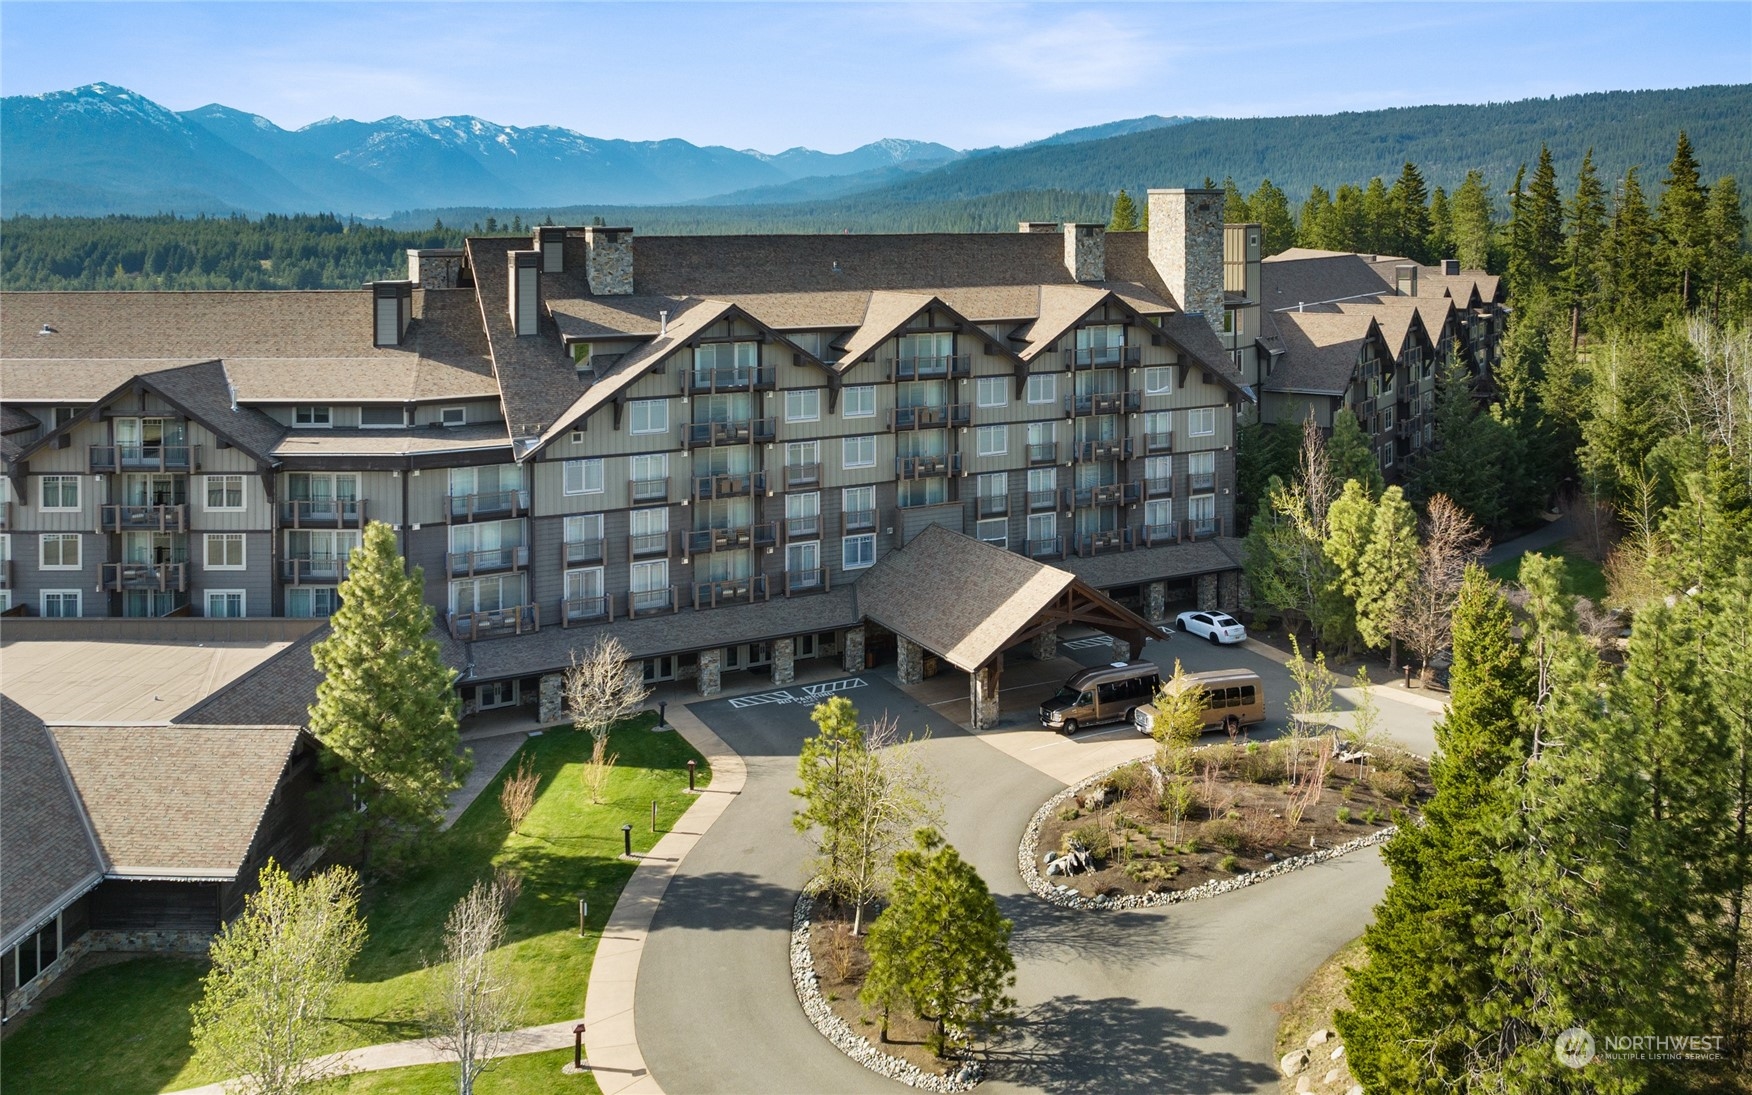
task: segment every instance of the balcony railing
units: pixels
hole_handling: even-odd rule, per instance
[[[11,502],[8,500],[0,500],[0,531],[10,530],[11,526]]]
[[[1202,518],[1190,519],[1185,522],[1185,537],[1190,540],[1200,540],[1212,538],[1220,534],[1222,526],[1218,518]]]
[[[101,507],[101,532],[118,532],[126,530],[151,530],[161,532],[185,532],[187,527],[186,514],[187,507],[183,504],[168,505],[105,505]]]
[[[310,584],[334,584],[346,578],[348,571],[348,555],[335,553],[313,553],[286,557],[281,560],[281,574],[283,580],[295,585]]]
[[[561,601],[561,627],[565,628],[584,623],[601,622],[611,622],[614,618],[614,599],[606,594],[588,597],[568,598]]]
[[[1073,349],[1062,351],[1063,366],[1068,369],[1117,366],[1130,366],[1140,364],[1142,351],[1137,346],[1110,347]]]
[[[808,463],[786,464],[784,470],[786,490],[817,486],[821,483],[822,467],[821,462],[806,462]]]
[[[1170,522],[1163,524],[1146,524],[1140,527],[1139,539],[1144,546],[1152,547],[1178,543],[1180,538],[1178,523]]]
[[[971,375],[971,355],[949,355],[945,356],[930,356],[902,357],[885,359],[889,380],[906,380],[961,377]]]
[[[826,567],[798,570],[787,570],[784,574],[784,596],[789,597],[797,593],[826,592],[830,590],[830,574]]]
[[[1031,466],[1040,466],[1054,464],[1058,459],[1058,446],[1056,442],[1027,443],[1026,450],[1027,463]]]
[[[669,498],[670,482],[668,477],[653,478],[632,480],[630,484],[630,497],[632,502],[639,503],[668,502]]]
[[[902,431],[967,425],[971,420],[971,405],[963,404],[922,405],[892,408],[889,412],[889,427],[891,431]]]
[[[1120,438],[1075,442],[1073,448],[1073,458],[1076,462],[1109,461],[1129,458],[1132,454],[1132,443],[1130,439]]]
[[[1172,451],[1172,433],[1146,433],[1143,439],[1144,451],[1148,453],[1165,453]]]
[[[506,490],[471,494],[453,494],[448,497],[447,517],[450,522],[462,522],[486,519],[497,519],[520,516],[528,512],[529,504],[529,493],[525,490]]]
[[[769,596],[767,579],[761,575],[754,575],[749,577],[697,583],[693,587],[693,608],[698,609],[714,608],[721,605],[747,603],[767,600]]]
[[[1077,539],[1076,552],[1079,557],[1090,557],[1099,554],[1130,550],[1134,544],[1130,529],[1121,528],[1081,534]]]
[[[109,592],[144,589],[183,592],[187,591],[187,564],[180,562],[166,563],[122,563],[104,564],[102,568],[102,590]]]
[[[657,589],[633,591],[627,595],[627,614],[629,619],[640,616],[672,612],[676,610],[679,600],[676,594],[676,587],[666,586]]]
[[[1160,478],[1145,478],[1142,482],[1142,492],[1144,497],[1153,498],[1173,497],[1173,480],[1167,476]]]
[[[684,553],[688,555],[737,550],[753,547],[773,546],[776,542],[776,522],[763,522],[747,526],[695,530],[684,533],[685,548]]]
[[[939,454],[935,455],[897,457],[895,461],[896,477],[905,480],[936,477],[961,474],[961,454]]]
[[[766,478],[763,472],[745,472],[741,473],[718,473],[693,479],[692,496],[695,501],[748,497],[751,493],[764,492],[766,488]]]
[[[775,370],[771,367],[734,367],[726,369],[688,369],[681,372],[681,390],[688,394],[707,394],[721,392],[744,392],[759,389],[769,389],[775,386]]]
[[[632,557],[642,558],[671,555],[674,551],[675,540],[669,530],[658,532],[642,533],[633,533],[629,535],[629,552]]]
[[[282,525],[291,528],[362,528],[366,521],[366,502],[362,499],[324,499],[320,500],[294,500],[281,503],[280,512]]]
[[[1064,400],[1064,410],[1067,415],[1108,415],[1138,411],[1141,407],[1141,394],[1134,391],[1102,393],[1066,396]]]
[[[848,510],[842,511],[842,534],[848,534],[874,531],[877,521],[877,510]]]
[[[451,634],[459,640],[472,641],[539,631],[539,606],[530,604],[491,610],[451,614],[449,622]]]
[[[1027,540],[1025,546],[1026,554],[1031,558],[1062,558],[1064,553],[1063,537],[1056,536],[1048,538]]]
[[[787,541],[819,539],[822,529],[822,523],[819,514],[787,518],[784,521],[784,530]]]
[[[12,560],[9,558],[0,558],[0,588],[10,588],[12,584]]]
[[[1213,491],[1215,486],[1215,473],[1190,473],[1187,478],[1189,493],[1208,493]]]
[[[977,513],[980,518],[990,518],[1004,516],[1009,513],[1010,500],[1007,493],[998,495],[980,495],[977,499]]]
[[[684,427],[683,445],[687,448],[713,447],[774,440],[774,420],[770,418],[758,419],[687,423]]]
[[[199,470],[201,463],[201,447],[184,444],[131,444],[89,445],[89,470],[93,473],[114,472],[119,470],[140,471],[184,471]]]
[[[570,566],[598,563],[603,562],[605,557],[605,541],[600,538],[564,542],[565,563]]]
[[[1056,489],[1028,491],[1026,499],[1029,512],[1040,512],[1051,511],[1057,508],[1059,495]]]
[[[1132,504],[1139,500],[1137,483],[1114,483],[1075,488],[1064,488],[1063,502],[1065,509]]]
[[[466,552],[456,552],[447,554],[447,564],[450,577],[466,577],[481,574],[524,569],[528,567],[529,551],[528,546],[507,546]]]

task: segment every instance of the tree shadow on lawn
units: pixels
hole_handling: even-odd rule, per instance
[[[1013,923],[1011,950],[1018,962],[1049,964],[1088,964],[1129,967],[1197,953],[1196,941],[1188,939],[1185,927],[1170,921],[1164,911],[1087,911],[1062,908],[1028,894],[997,898],[1001,913]]]
[[[1274,1082],[1277,1073],[1269,1066],[1244,1060],[1230,1053],[1202,1051],[1186,1041],[1222,1036],[1227,1028],[1169,1008],[1142,1005],[1126,997],[1092,999],[1062,994],[1024,1012],[1008,1039],[986,1054],[994,1078],[1060,1095],[1103,1095],[1116,1091],[1132,1091],[1204,1093],[1249,1091]]]

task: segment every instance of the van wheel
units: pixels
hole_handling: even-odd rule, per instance
[[[1077,720],[1072,719],[1065,722],[1063,728],[1062,733],[1067,736],[1073,736],[1077,733],[1079,726]]]

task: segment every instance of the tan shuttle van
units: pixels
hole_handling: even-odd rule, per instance
[[[1232,726],[1237,729],[1265,721],[1265,710],[1262,681],[1254,671],[1243,669],[1230,669],[1187,674],[1189,679],[1205,691],[1204,721],[1206,729]],[[1133,720],[1140,733],[1153,734],[1156,711],[1152,704],[1139,705]]]
[[[1140,704],[1147,704],[1160,686],[1160,668],[1148,660],[1112,663],[1081,671],[1069,678],[1056,694],[1039,707],[1041,725],[1073,735],[1080,727],[1105,723],[1129,721]]]

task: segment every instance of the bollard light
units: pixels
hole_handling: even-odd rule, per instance
[[[658,806],[658,801],[653,798],[651,810],[651,830],[653,833],[657,832]]]
[[[659,702],[659,727],[666,727],[666,702]]]
[[[624,853],[627,857],[631,857],[630,837],[633,826],[629,823],[624,823],[622,827],[624,847]]]
[[[695,792],[695,783],[696,761],[689,759],[686,764],[688,775],[688,788],[690,792]]]
[[[586,1023],[580,1022],[572,1029],[575,1037],[574,1069],[582,1072],[584,1065],[583,1061],[582,1044],[583,1038],[586,1032]]]

